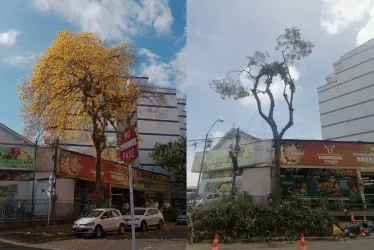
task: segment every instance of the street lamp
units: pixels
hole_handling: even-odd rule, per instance
[[[198,193],[199,191],[199,189],[201,181],[201,177],[203,169],[205,155],[206,149],[206,147],[208,136],[211,130],[215,125],[218,121],[219,122],[223,123],[224,121],[221,119],[217,119],[213,124],[207,133],[205,139],[203,154],[202,159],[200,171],[199,176],[197,188]]]
[[[34,145],[34,164],[33,177],[32,194],[32,204],[31,213],[34,218],[34,210],[35,192],[35,181],[36,173],[37,157],[37,153],[38,141],[40,137],[46,130],[51,129],[56,129],[57,127],[58,126],[54,126],[43,129],[40,133],[39,133],[35,140]]]

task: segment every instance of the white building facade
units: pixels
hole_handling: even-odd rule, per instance
[[[236,178],[236,189],[247,192],[252,195],[269,195],[271,188],[271,152],[270,154],[271,145],[271,141],[263,141],[241,131],[241,140],[240,142],[241,152],[238,158],[239,172]],[[232,136],[235,130],[230,130],[211,150],[206,152],[204,159],[203,173],[198,192],[199,194],[220,193],[226,193],[231,191],[232,183],[232,162],[228,155],[228,151],[230,144],[235,144],[235,138]],[[200,173],[203,152],[197,152],[195,156],[191,172]]]
[[[374,141],[374,111],[372,107],[374,106],[374,38],[344,55],[338,61],[333,64],[335,71],[326,77],[327,84],[317,89],[318,93],[322,138],[326,140],[351,141]]]

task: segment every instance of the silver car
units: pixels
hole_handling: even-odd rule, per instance
[[[176,220],[176,224],[180,225],[187,224],[186,211],[184,210],[185,211],[181,211],[181,213],[177,216]]]
[[[208,195],[202,199],[197,202],[197,205],[200,206],[206,206],[213,205],[219,202],[222,198],[220,195],[221,194],[210,194]]]

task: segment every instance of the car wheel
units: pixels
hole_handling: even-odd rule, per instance
[[[125,233],[125,226],[122,224],[120,224],[118,232],[120,235],[124,235]]]
[[[141,226],[141,230],[142,232],[146,232],[147,230],[147,225],[145,221],[142,221]]]
[[[97,226],[94,231],[94,236],[97,238],[101,238],[104,234],[104,233],[103,229],[99,226]]]
[[[157,225],[157,227],[160,231],[161,229],[162,231],[164,224],[163,220],[160,219]]]

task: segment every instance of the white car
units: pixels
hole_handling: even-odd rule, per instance
[[[208,195],[202,199],[197,202],[197,205],[200,206],[206,206],[213,205],[219,202],[222,198],[219,194],[210,194]]]
[[[186,210],[182,211],[181,212],[177,217],[176,220],[176,224],[187,224]]]
[[[135,228],[140,228],[143,232],[147,231],[147,227],[152,226],[156,226],[159,230],[163,229],[164,224],[164,220],[163,215],[157,208],[134,208],[134,222]],[[125,223],[126,228],[131,228],[131,215],[130,210],[126,215],[122,216]]]
[[[125,223],[123,222],[122,215],[120,211],[116,209],[94,209],[86,214],[81,218],[75,221],[72,228],[73,232],[76,236],[83,235],[90,235],[94,236],[98,238],[102,237],[106,232],[113,231],[118,231],[118,233],[122,235],[125,234]]]

